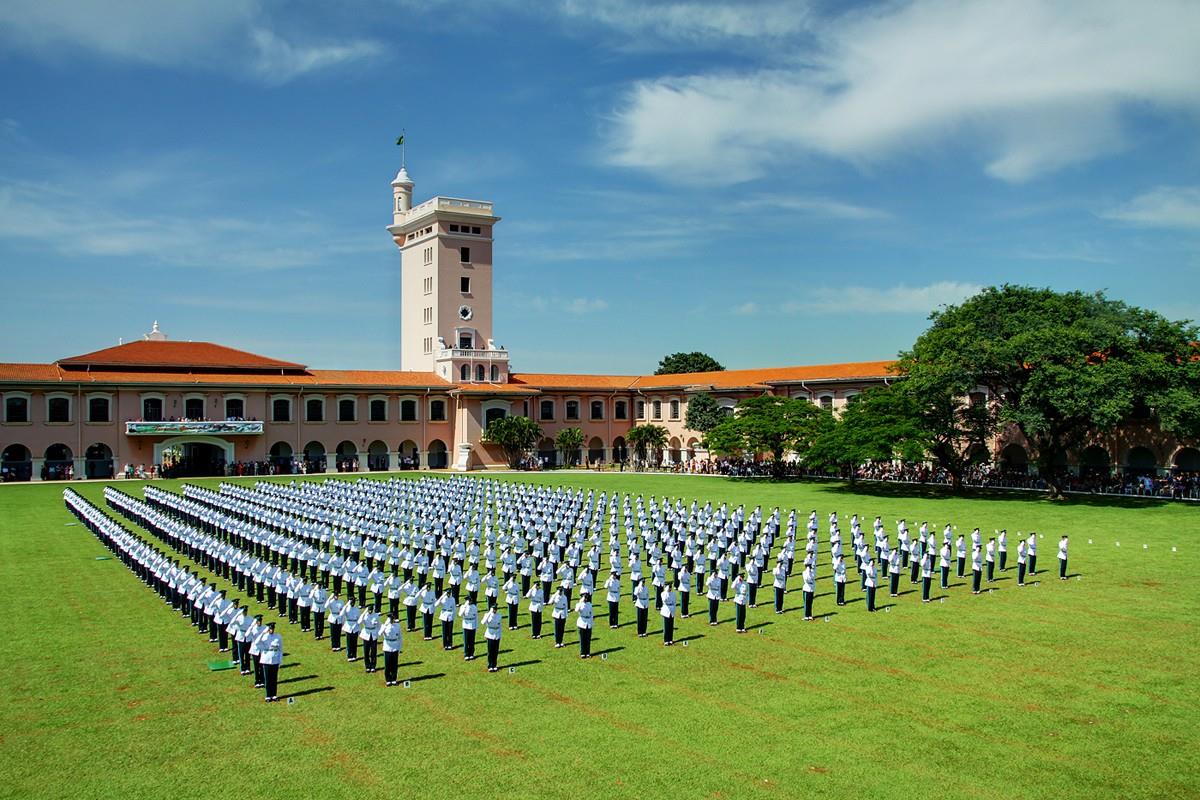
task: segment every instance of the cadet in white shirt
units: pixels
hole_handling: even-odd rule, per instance
[[[775,613],[780,614],[784,613],[784,598],[786,591],[786,585],[788,574],[787,566],[785,560],[779,560],[776,565],[773,572],[773,583],[775,598]]]
[[[564,646],[563,639],[565,632],[565,624],[568,613],[568,602],[565,594],[561,588],[556,588],[550,599],[554,630],[555,647],[560,648]]]
[[[739,574],[734,580],[732,585],[733,595],[733,600],[735,607],[735,629],[737,633],[742,633],[746,632],[745,624],[746,620],[746,609],[749,594],[748,585]]]
[[[531,618],[531,627],[532,631],[531,638],[536,639],[540,639],[541,635],[543,619],[542,615],[545,602],[541,586],[536,584],[531,584],[530,588],[525,592],[525,596],[528,600],[529,611]]]
[[[504,584],[505,598],[508,611],[508,630],[516,630],[518,626],[518,615],[519,601],[521,596],[519,586],[514,576],[510,577]]]
[[[590,658],[592,628],[594,623],[592,606],[589,595],[581,593],[580,599],[574,608],[577,615],[576,624],[579,636],[580,658],[585,659]]]
[[[397,674],[398,668],[398,659],[402,644],[402,638],[401,627],[393,615],[388,615],[386,621],[380,630],[380,634],[383,641],[383,647],[385,666],[385,686],[394,686],[398,684]]]
[[[346,637],[346,643],[347,661],[352,662],[358,661],[358,645],[362,614],[361,609],[351,602],[347,602],[343,612],[343,632]]]
[[[867,596],[867,609],[870,613],[875,611],[876,575],[876,569],[874,563],[869,557],[865,560],[864,571],[865,585]]]
[[[266,702],[273,702],[278,700],[277,691],[278,671],[282,662],[283,652],[282,637],[275,632],[275,622],[267,622],[266,631],[262,636],[259,643],[260,657],[264,678],[265,698]]]
[[[1006,529],[1001,529],[998,534],[998,548],[1000,561],[999,566],[1000,571],[1006,571],[1007,563],[1007,533]]]
[[[945,589],[949,588],[949,576],[951,552],[949,544],[944,544],[941,549],[939,556],[940,560],[939,564],[941,572],[941,588]]]
[[[1058,548],[1059,574],[1060,580],[1067,580],[1068,543],[1068,536],[1064,535],[1060,540]]]
[[[815,572],[812,566],[806,566],[802,575],[802,583],[804,614],[803,619],[808,620],[813,620],[813,602],[815,595]]]
[[[373,609],[369,608],[361,617],[361,627],[360,636],[363,642],[364,664],[366,673],[373,673],[377,671],[377,658],[379,633],[381,625],[379,616]]]
[[[468,596],[463,601],[458,609],[458,614],[462,621],[464,648],[464,660],[469,661],[475,659],[475,640],[478,623],[478,609]],[[538,592],[541,587],[535,587]]]
[[[980,591],[982,575],[982,552],[980,546],[974,546],[972,554],[972,593],[978,595]]]
[[[675,593],[670,586],[665,586],[660,595],[660,599],[661,603],[659,612],[663,619],[663,627],[664,646],[672,646],[674,642],[674,619],[676,604]]]
[[[680,598],[681,618],[690,618],[689,603],[692,585],[692,577],[685,563],[676,573],[676,581],[678,590],[680,594]]]
[[[610,629],[618,628],[619,622],[620,580],[615,572],[611,572],[604,585],[607,593],[606,597],[608,605],[608,618]]]
[[[1027,546],[1025,540],[1018,540],[1017,551],[1018,575],[1018,586],[1024,586],[1025,582],[1027,551]]]
[[[930,603],[930,593],[932,581],[932,557],[930,552],[927,548],[923,553],[920,566],[922,579],[922,603]]]
[[[637,627],[637,635],[641,638],[647,636],[647,629],[649,598],[648,589],[644,580],[637,582],[634,591],[634,599]]]
[[[995,564],[995,537],[988,539],[985,552],[985,557],[987,572],[987,583],[994,582]]]
[[[495,607],[490,607],[483,619],[487,649],[487,672],[498,672],[497,662],[503,626],[501,615]]]
[[[426,582],[420,594],[420,605],[419,610],[422,615],[423,633],[423,640],[428,641],[433,639],[432,630],[434,612],[437,599],[431,584]]]
[[[453,650],[453,625],[457,610],[457,606],[448,588],[438,598],[437,604],[441,626],[442,644],[445,651]]]
[[[1037,533],[1031,532],[1027,540],[1027,550],[1028,574],[1032,575],[1036,574],[1037,547]]]
[[[336,591],[330,597],[326,604],[326,611],[329,620],[331,648],[332,652],[339,652],[342,648],[341,638],[345,615],[345,604]]]
[[[714,571],[709,577],[707,581],[707,591],[709,626],[715,626],[719,623],[717,620],[721,596],[721,590],[722,580],[718,572]]]

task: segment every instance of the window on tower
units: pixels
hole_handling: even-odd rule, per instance
[[[460,289],[461,293],[465,294],[469,294],[471,290],[470,286],[471,284],[471,280],[469,276],[461,276],[460,279]]]
[[[469,365],[464,364],[460,366],[460,381],[466,382],[470,380],[470,369]]]
[[[471,253],[469,247],[460,247],[460,262],[466,264],[471,262]]]

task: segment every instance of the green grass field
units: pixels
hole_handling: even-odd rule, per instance
[[[60,484],[0,486],[1,631],[0,795],[16,797],[456,797],[648,798],[739,797],[1197,797],[1200,793],[1199,592],[1194,581],[1200,562],[1200,508],[1171,504],[1070,501],[1062,504],[1015,494],[960,498],[900,488],[662,476],[539,474],[507,478],[787,508],[820,513],[823,560],[816,610],[830,619],[806,624],[797,611],[776,617],[766,603],[750,613],[757,630],[738,636],[730,623],[711,629],[702,614],[678,622],[676,638],[692,637],[688,647],[662,648],[660,635],[638,640],[631,625],[611,632],[598,612],[594,651],[610,651],[607,660],[579,661],[575,647],[555,651],[549,638],[531,641],[523,608],[521,632],[505,632],[500,674],[406,633],[400,677],[412,687],[385,689],[381,672],[372,676],[292,626],[281,626],[287,651],[279,693],[297,695],[294,704],[268,704],[237,671],[208,671],[216,650],[115,560],[97,561],[107,551],[63,509]],[[830,510],[872,518],[920,520],[1010,531],[1010,568],[994,593],[973,597],[964,581],[954,581],[945,602],[922,606],[915,592],[901,596],[889,613],[868,614],[852,581],[845,609],[831,601],[824,520]],[[1039,551],[1040,585],[1015,588],[1015,531],[1044,531]],[[1072,581],[1057,581],[1056,544],[1061,532],[1072,536]],[[100,506],[102,483],[76,487]],[[792,578],[788,608],[800,603],[799,579]],[[140,497],[139,482],[120,482],[122,489]]]

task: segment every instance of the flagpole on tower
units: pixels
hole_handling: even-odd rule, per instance
[[[405,129],[402,129],[401,135],[397,139],[396,143],[401,149],[401,156],[402,168],[405,167]]]

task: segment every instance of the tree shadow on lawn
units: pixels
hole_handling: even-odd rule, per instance
[[[971,488],[957,493],[949,486],[930,484],[863,483],[830,483],[809,481],[814,486],[818,486],[833,494],[847,494],[899,499],[1029,501],[1050,501],[1048,493],[1041,491]],[[1163,498],[1134,497],[1115,495],[1072,494],[1061,500],[1051,501],[1058,505],[1129,508],[1141,508],[1163,506],[1176,502]],[[768,483],[792,483],[800,481],[792,480],[768,481]]]

